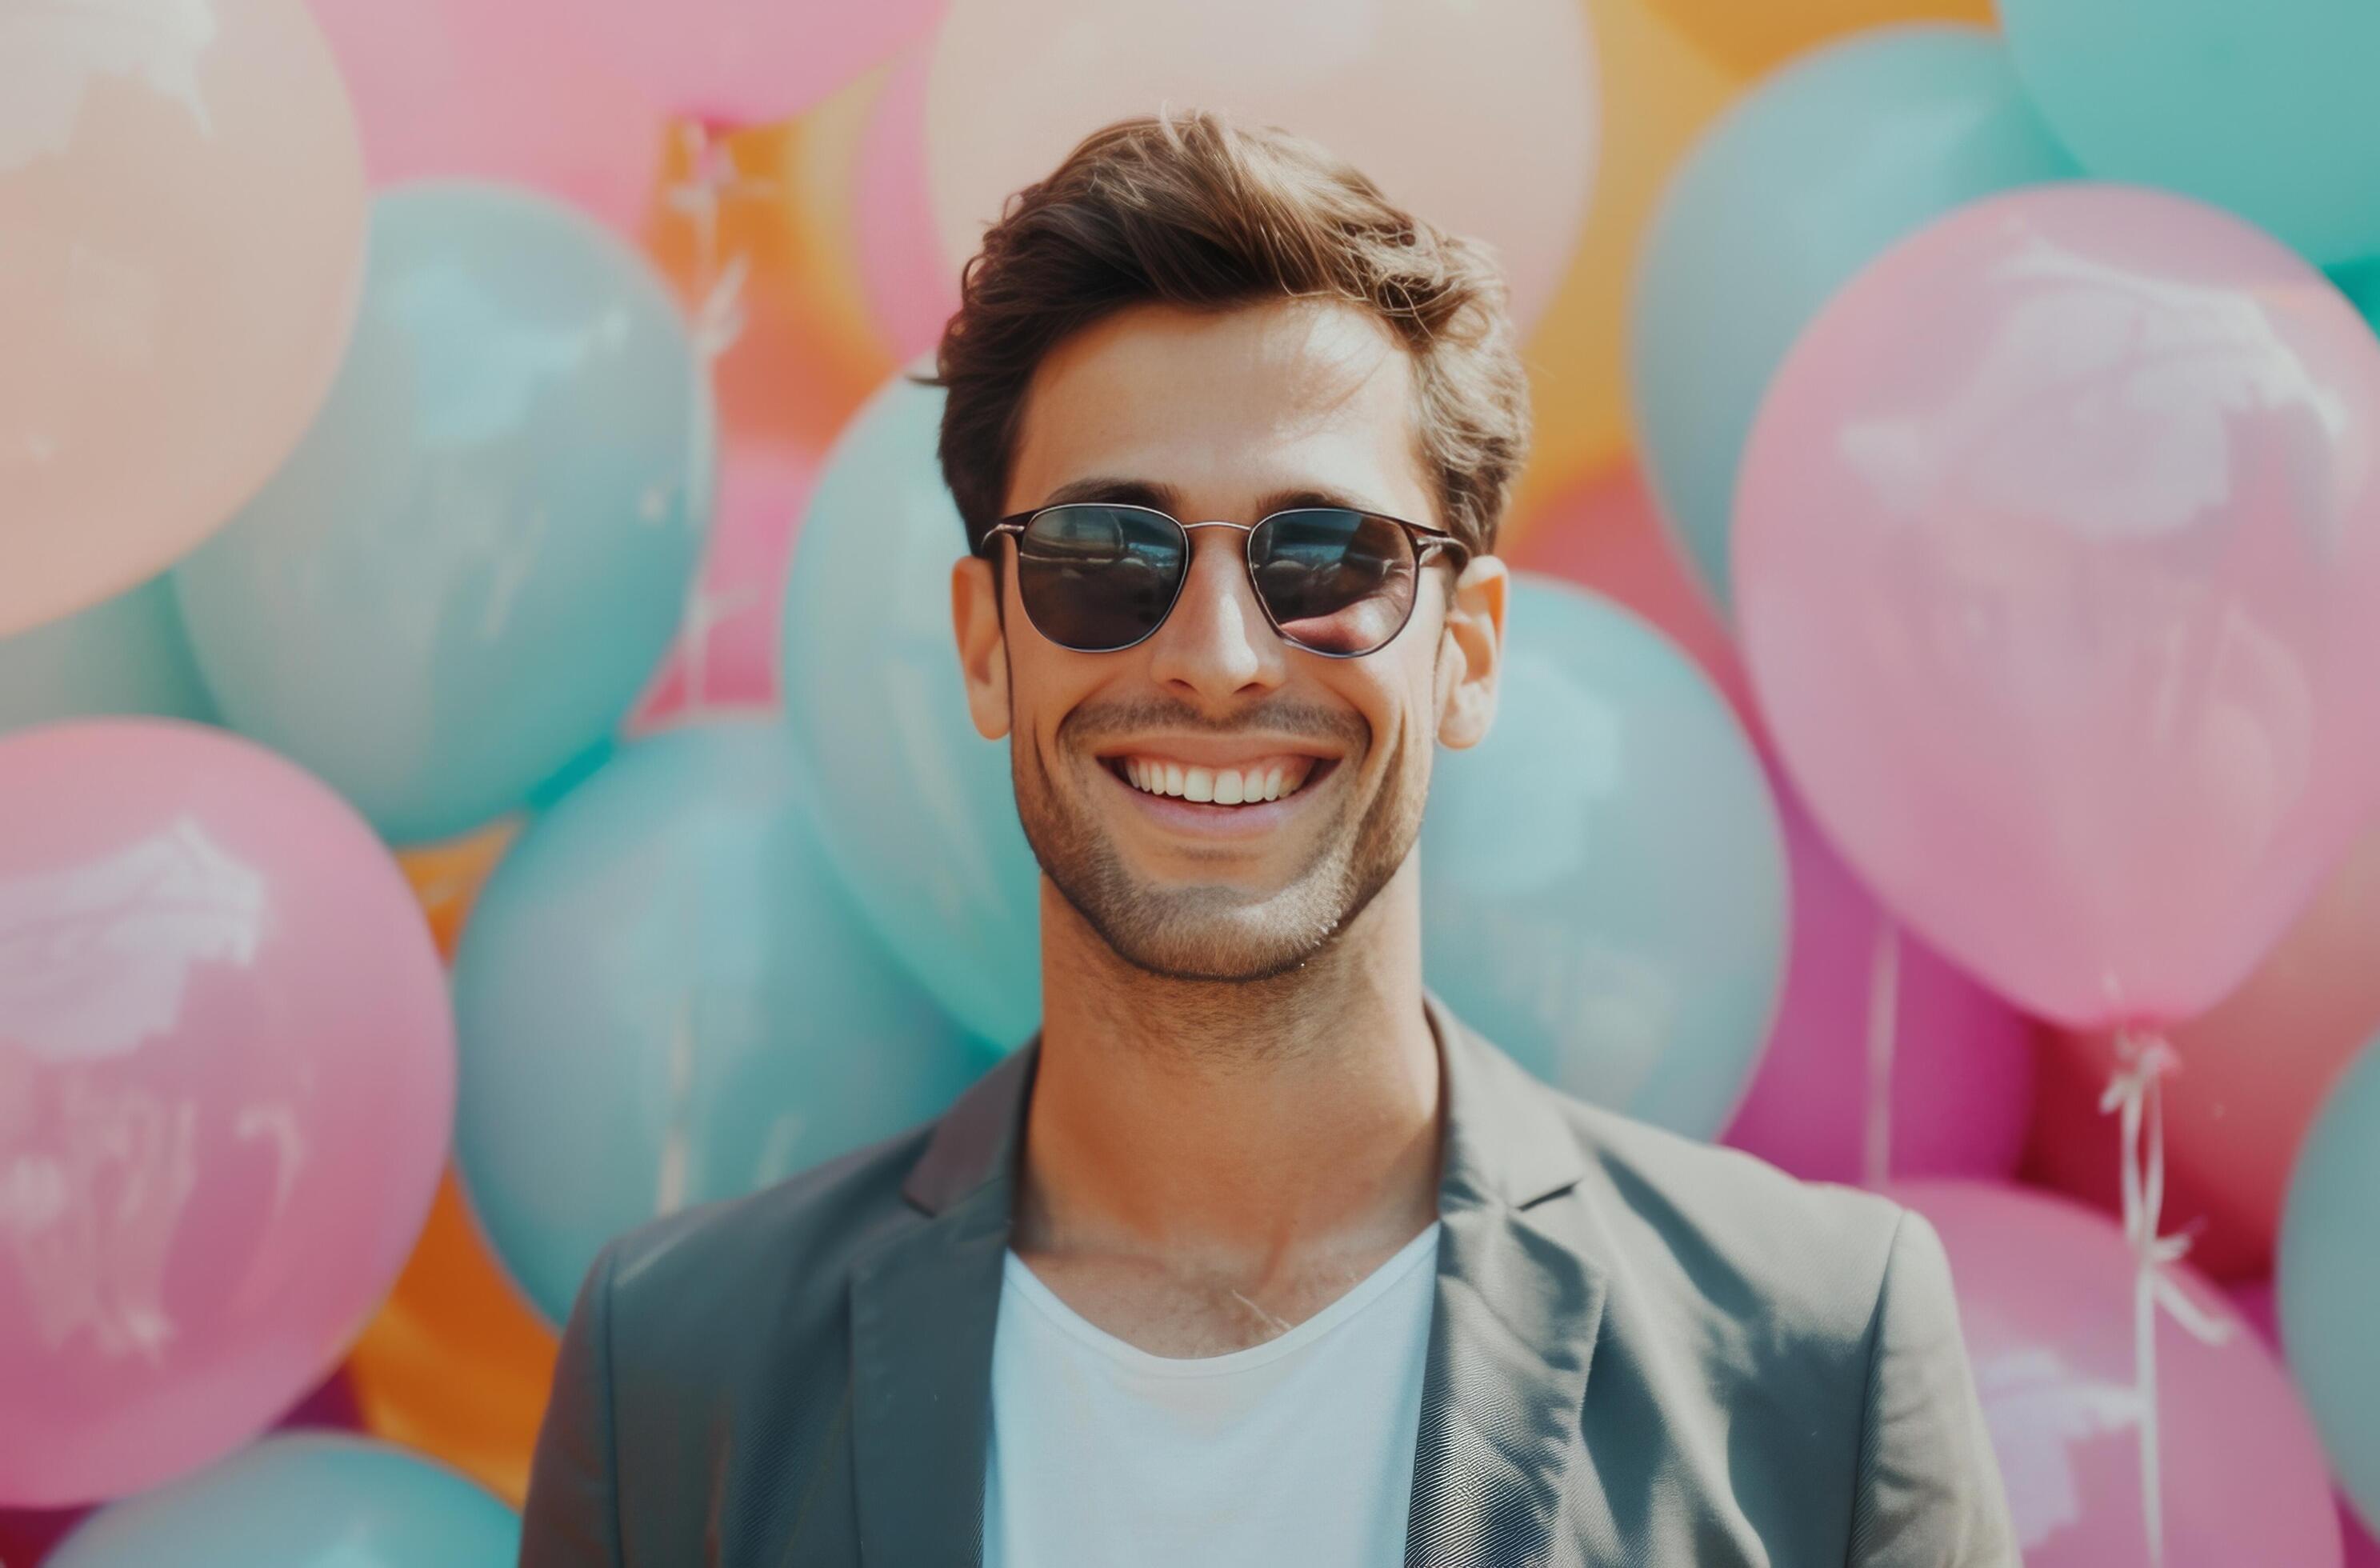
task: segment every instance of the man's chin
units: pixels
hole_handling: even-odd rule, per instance
[[[1141,887],[1120,898],[1078,898],[1059,881],[1059,889],[1106,944],[1123,962],[1151,975],[1177,980],[1241,983],[1267,979],[1300,967],[1330,942],[1337,922],[1299,913],[1293,895],[1256,896],[1234,889]]]

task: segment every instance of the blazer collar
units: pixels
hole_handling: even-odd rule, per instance
[[[1439,1047],[1444,1116],[1439,1195],[1440,1246],[1408,1526],[1408,1568],[1544,1560],[1579,1453],[1579,1427],[1586,1369],[1601,1319],[1605,1281],[1574,1205],[1551,1202],[1585,1175],[1585,1155],[1543,1088],[1427,992],[1424,1003]],[[871,1565],[979,1563],[992,1346],[1024,1124],[1040,1042],[1038,1035],[975,1084],[942,1117],[901,1190],[926,1218],[862,1258],[851,1282],[855,1451],[863,1559]]]

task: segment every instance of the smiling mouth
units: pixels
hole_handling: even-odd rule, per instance
[[[1256,759],[1230,767],[1190,764],[1158,755],[1127,754],[1103,759],[1105,766],[1121,780],[1143,793],[1225,808],[1277,801],[1294,794],[1335,767],[1336,759],[1291,754]]]

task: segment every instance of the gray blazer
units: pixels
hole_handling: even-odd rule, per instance
[[[1966,1361],[1946,1257],[1928,1222],[1879,1196],[1793,1179],[1748,1155],[1683,1138],[1563,1097],[1535,1081],[1431,998],[1447,1110],[1439,1201],[1442,1227],[1405,1563],[1974,1568],[2019,1562],[1998,1470]],[[525,1568],[782,1568],[820,1563],[905,1568],[978,1563],[991,1353],[1024,1111],[1037,1057],[1030,1045],[994,1069],[938,1121],[744,1197],[686,1210],[613,1240],[593,1262],[569,1319],[526,1505]]]

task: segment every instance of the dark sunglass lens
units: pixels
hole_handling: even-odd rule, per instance
[[[1249,542],[1257,591],[1286,639],[1316,652],[1353,657],[1378,650],[1401,631],[1414,605],[1417,572],[1415,553],[1407,530],[1389,520],[1349,510],[1316,508],[1278,513],[1261,524]]]
[[[1034,627],[1051,641],[1080,651],[1105,651],[1127,647],[1146,638],[1162,622],[1177,593],[1185,567],[1185,539],[1179,528],[1164,515],[1136,507],[1069,504],[1046,509],[1034,516],[1018,540],[1019,592]]]

